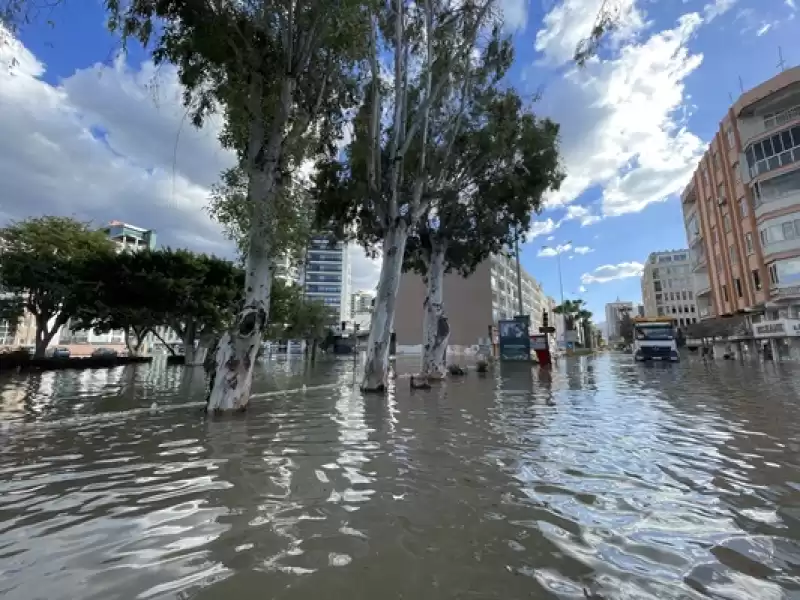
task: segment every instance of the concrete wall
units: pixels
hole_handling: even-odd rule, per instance
[[[446,313],[448,317],[451,330],[451,334],[449,342],[451,346],[470,346],[478,343],[479,338],[488,338],[488,328],[492,323],[492,293],[490,279],[490,263],[487,261],[480,265],[474,274],[466,279],[457,274],[449,274],[445,276],[443,290]],[[425,284],[420,276],[412,273],[405,273],[402,277],[397,300],[397,308],[394,325],[398,347],[422,344],[422,327],[423,305],[425,294]]]

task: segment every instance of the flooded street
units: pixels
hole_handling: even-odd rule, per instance
[[[160,364],[103,371],[47,373],[0,381],[0,590],[4,600],[149,599],[329,599],[708,598],[763,600],[800,598],[800,365],[687,360],[677,365],[635,365],[629,355],[603,355],[562,360],[551,374],[512,365],[485,377],[474,373],[438,389],[411,392],[405,378],[392,398],[363,397],[354,390],[351,361],[322,362],[307,373],[302,363],[264,363],[247,416],[207,421],[200,413],[204,398],[200,369],[192,379]]]

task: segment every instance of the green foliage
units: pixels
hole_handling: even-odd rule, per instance
[[[575,331],[575,328],[579,313],[583,308],[583,300],[577,299],[579,300],[566,300],[561,304],[557,306],[553,309],[553,312],[564,316],[566,331]]]
[[[114,245],[103,233],[93,230],[86,224],[70,218],[47,216],[12,223],[0,231],[0,288],[23,299],[26,309],[35,316],[37,327],[36,352],[40,355],[55,333],[62,326],[74,315],[82,299],[81,271],[83,262],[98,256],[111,256],[114,251]]]
[[[7,322],[9,325],[9,330],[12,336],[15,334],[20,321],[24,317],[25,305],[22,297],[10,294],[4,294],[0,293],[0,322]]]
[[[246,260],[253,213],[253,203],[248,201],[248,177],[244,170],[238,167],[223,171],[221,182],[213,187],[210,201],[206,208],[211,217],[221,224],[227,237],[236,243],[242,261]],[[303,253],[310,237],[315,215],[315,208],[310,195],[299,182],[290,182],[281,189],[274,202],[272,212],[276,225],[271,235],[272,247],[279,248],[295,262]]]
[[[320,301],[308,299],[296,306],[291,315],[286,337],[295,339],[316,340],[323,340],[327,333],[336,324],[337,316],[332,309]]]
[[[634,337],[634,323],[629,310],[620,310],[620,319],[619,326],[620,335],[627,344],[632,344]]]

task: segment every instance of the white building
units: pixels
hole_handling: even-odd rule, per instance
[[[620,323],[623,313],[627,311],[632,317],[635,316],[635,310],[634,303],[629,301],[622,301],[618,300],[615,302],[607,303],[605,307],[605,316],[608,339],[609,343],[619,340],[621,338],[620,331]]]
[[[350,299],[350,319],[354,318],[356,314],[363,313],[372,313],[372,303],[375,295],[362,290],[351,294]]]
[[[647,259],[641,281],[644,312],[647,317],[668,316],[675,318],[679,328],[684,328],[698,321],[698,317],[690,253],[688,249],[652,252]]]
[[[350,285],[351,269],[347,244],[340,241],[332,241],[328,236],[313,236],[309,243],[300,280],[306,298],[318,300],[337,312],[341,321],[346,321],[350,319]]]

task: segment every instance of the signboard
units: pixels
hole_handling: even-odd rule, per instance
[[[514,361],[531,361],[530,350],[529,317],[518,317],[513,320],[503,320],[499,321],[498,326],[499,348],[501,360]]]
[[[530,336],[531,345],[531,349],[535,351],[540,350],[548,350],[548,340],[546,334],[535,334]]]
[[[773,337],[796,336],[800,336],[800,320],[786,319],[755,324],[753,324],[753,335],[757,338]]]

